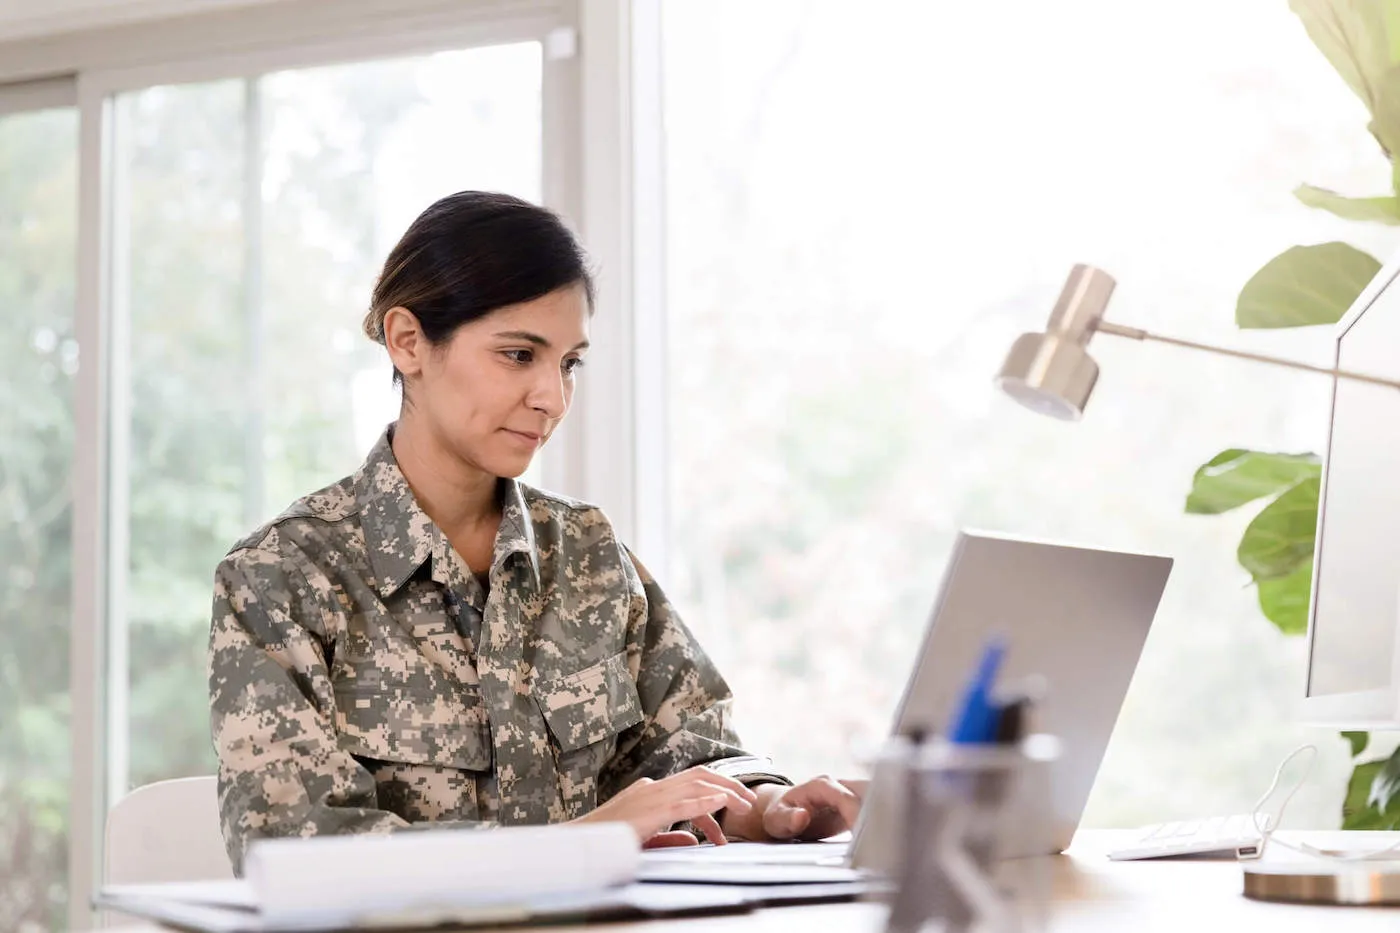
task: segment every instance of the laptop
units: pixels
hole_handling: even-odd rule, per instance
[[[1067,848],[1077,827],[1173,565],[1172,558],[964,530],[957,535],[931,615],[893,723],[893,735],[944,732],[969,673],[990,637],[999,636],[1007,648],[997,684],[1010,686],[1034,678],[1046,687],[1034,711],[1034,730],[1059,738],[1059,756],[1046,764],[1042,782],[1020,781],[1022,792],[1035,794],[1000,847],[1006,857],[1052,854]],[[900,793],[873,784],[866,791],[860,819],[848,842],[707,845],[644,851],[642,874],[644,880],[767,884],[851,880],[890,865],[898,837]]]

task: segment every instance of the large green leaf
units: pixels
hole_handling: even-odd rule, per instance
[[[1400,63],[1400,7],[1392,0],[1372,0],[1379,3],[1381,19],[1387,41],[1386,52],[1391,63]]]
[[[1376,100],[1371,108],[1372,118],[1368,125],[1368,129],[1377,140],[1388,157],[1400,155],[1400,68],[1392,67],[1381,78],[1375,89]]]
[[[1336,323],[1382,266],[1375,258],[1345,243],[1330,242],[1316,245],[1291,247],[1264,265],[1244,286],[1237,301],[1236,322],[1241,328],[1281,328]]]
[[[1318,457],[1313,453],[1293,454],[1269,453],[1231,448],[1219,454],[1197,470],[1186,503],[1186,512],[1194,514],[1216,514],[1236,508],[1256,499],[1280,493],[1304,479],[1320,475],[1321,466]]]
[[[1320,481],[1317,477],[1302,481],[1285,492],[1263,509],[1246,528],[1237,552],[1239,563],[1258,581],[1285,577],[1293,573],[1313,556]]]
[[[1400,810],[1385,814],[1370,804],[1373,782],[1387,761],[1377,760],[1356,765],[1352,773],[1342,807],[1342,828],[1346,830],[1389,830],[1400,828]]]
[[[1304,184],[1295,189],[1293,193],[1302,203],[1310,207],[1321,209],[1347,220],[1376,222],[1392,225],[1400,225],[1400,198],[1390,196],[1358,198],[1345,196],[1325,188]]]
[[[1311,39],[1338,73],[1361,99],[1371,117],[1366,127],[1392,161],[1400,154],[1400,66],[1400,7],[1392,0],[1290,0],[1290,7],[1298,15]],[[1333,212],[1348,218],[1394,223],[1382,216],[1353,216],[1344,208]],[[1392,180],[1392,189],[1400,195],[1399,175]],[[1370,207],[1357,204],[1362,213],[1369,213]]]
[[[1393,817],[1400,816],[1400,806],[1391,811],[1390,805],[1400,790],[1400,748],[1397,748],[1384,762],[1373,778],[1366,805],[1376,808],[1380,813],[1385,814],[1389,811]]]
[[[1369,111],[1374,112],[1378,86],[1394,60],[1389,43],[1384,3],[1373,0],[1290,0],[1289,6],[1302,22],[1310,38],[1338,73],[1361,99]]]
[[[1259,580],[1257,585],[1260,608],[1264,615],[1285,635],[1301,635],[1306,633],[1308,619],[1313,561],[1308,559],[1288,576]]]
[[[1361,754],[1365,750],[1369,743],[1370,734],[1367,732],[1359,732],[1350,731],[1346,732],[1342,732],[1341,735],[1349,744],[1351,757],[1355,757]]]

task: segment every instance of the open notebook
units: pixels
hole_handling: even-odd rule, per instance
[[[632,828],[620,822],[593,825],[412,832],[393,834],[257,841],[249,850],[244,880],[107,886],[94,898],[94,906],[206,933],[286,933],[377,928],[419,928],[448,923],[462,926],[522,922],[607,919],[745,910],[766,905],[852,898],[871,889],[863,882],[756,886],[639,883],[640,847]]]

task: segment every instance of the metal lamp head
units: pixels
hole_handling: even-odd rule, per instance
[[[1099,369],[1085,348],[1104,312],[1115,285],[1114,279],[1100,269],[1080,264],[1074,266],[1053,309],[1045,332],[1025,333],[1016,339],[996,379],[997,385],[1016,401],[1035,412],[1068,421],[1079,419],[1096,383]]]

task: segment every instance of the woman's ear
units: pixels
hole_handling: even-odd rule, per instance
[[[385,313],[383,326],[385,345],[394,366],[405,378],[421,373],[429,344],[416,316],[406,308],[397,305]]]

